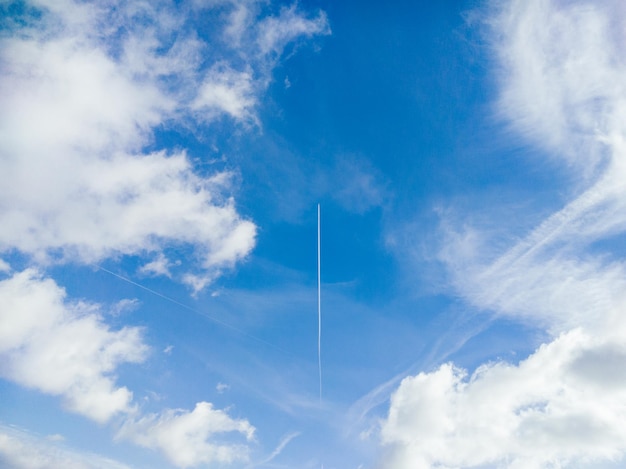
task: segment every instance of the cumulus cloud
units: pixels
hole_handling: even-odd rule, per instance
[[[245,461],[248,457],[248,446],[240,442],[229,442],[221,435],[227,433],[240,433],[248,441],[253,438],[254,428],[247,420],[231,418],[224,410],[215,410],[209,402],[199,402],[193,411],[177,409],[142,416],[133,402],[133,394],[129,389],[116,385],[115,370],[124,363],[138,363],[145,359],[148,348],[142,341],[140,328],[126,327],[114,331],[101,319],[99,305],[76,301],[68,301],[64,290],[51,279],[44,277],[33,269],[28,269],[0,282],[0,302],[3,306],[0,314],[0,376],[22,385],[45,393],[62,397],[68,409],[101,423],[108,422],[114,415],[120,415],[123,425],[117,436],[151,449],[160,450],[171,462],[180,467],[195,466],[202,463]],[[0,454],[17,467],[41,467],[52,467],[46,447],[31,454],[22,443],[16,446],[10,443],[14,438],[0,433]],[[92,467],[78,462],[76,467]],[[173,347],[169,346],[164,353],[170,353]]]
[[[389,451],[389,467],[541,467],[596,466],[601,463],[620,461],[626,451],[623,420],[626,407],[626,383],[622,369],[626,323],[623,312],[626,301],[626,265],[608,243],[600,251],[597,244],[623,235],[626,230],[624,143],[626,135],[623,116],[626,111],[626,60],[622,45],[626,12],[618,2],[561,2],[549,0],[517,1],[495,3],[489,23],[500,67],[501,94],[497,106],[512,128],[581,172],[579,195],[503,252],[495,252],[488,236],[478,227],[459,226],[453,221],[444,222],[446,242],[440,257],[448,267],[453,288],[473,307],[543,327],[553,338],[517,365],[500,362],[484,364],[471,374],[450,364],[405,379],[392,397],[389,413],[381,428],[381,436]]]
[[[0,187],[0,222],[5,228],[0,235],[0,251],[17,249],[42,263],[73,261],[91,263],[122,255],[146,256],[161,259],[165,248],[183,244],[192,248],[187,270],[176,276],[199,290],[251,251],[255,243],[256,226],[237,213],[230,173],[218,172],[204,177],[196,173],[184,150],[143,152],[158,127],[194,120],[204,126],[226,116],[240,123],[256,123],[255,108],[261,93],[266,89],[276,57],[257,50],[254,41],[239,45],[238,60],[231,62],[231,53],[207,62],[208,45],[183,26],[190,21],[188,8],[176,8],[167,2],[156,5],[137,3],[119,6],[98,2],[39,2],[26,9],[19,20],[9,24],[13,34],[0,37],[0,100],[0,168],[5,182]],[[326,18],[306,19],[293,8],[270,20],[282,33],[270,43],[274,52],[295,38],[326,32]],[[256,36],[265,21],[252,15],[255,21],[231,20],[221,27],[234,29],[233,21]],[[146,271],[168,275],[167,266],[163,262],[146,265]]]
[[[128,439],[141,446],[159,450],[176,466],[184,468],[202,464],[229,463],[248,460],[248,450],[246,444],[227,442],[222,438],[220,442],[213,441],[217,435],[234,432],[244,436],[246,442],[253,439],[255,428],[246,420],[233,419],[224,410],[216,410],[209,402],[198,402],[193,411],[177,410],[167,410],[160,414],[151,414],[136,420],[129,419],[119,431],[117,437],[121,439]]]
[[[142,341],[141,332],[138,328],[128,327],[113,331],[104,323],[98,313],[98,305],[81,302],[67,302],[65,291],[51,279],[45,278],[33,269],[28,269],[0,282],[0,339],[0,375],[21,385],[63,397],[67,408],[99,422],[105,422],[116,414],[131,411],[132,392],[125,387],[116,386],[114,373],[119,364],[140,362],[145,358],[148,348]]]
[[[626,378],[621,364],[626,352],[621,344],[605,344],[577,329],[564,334],[538,350],[516,366],[500,362],[482,365],[469,378],[466,371],[444,364],[436,371],[406,378],[392,397],[389,415],[381,430],[382,441],[394,446],[392,468],[434,467],[470,467],[488,464],[499,467],[524,468],[543,467],[553,462],[566,466],[571,463],[592,464],[601,461],[619,461],[626,448],[626,429],[623,424],[626,411]]]
[[[194,247],[199,269],[212,271],[231,264],[247,254],[254,245],[255,226],[237,213],[230,191],[229,175],[221,172],[207,177],[198,177],[184,152],[173,153],[159,152],[143,154],[138,150],[150,140],[152,130],[185,109],[185,98],[176,87],[165,87],[163,80],[174,73],[188,78],[199,46],[194,42],[179,40],[164,54],[156,55],[157,38],[148,46],[134,35],[118,46],[123,48],[122,59],[111,55],[100,15],[112,12],[102,11],[94,4],[67,2],[66,8],[48,13],[41,22],[10,37],[3,38],[0,94],[5,104],[0,112],[3,144],[0,148],[2,171],[7,177],[0,190],[1,223],[8,228],[2,231],[0,246],[3,250],[16,248],[40,261],[69,260],[89,263],[120,254],[140,255],[146,252],[159,252],[166,246],[180,242]],[[154,16],[167,26],[168,14],[149,10],[141,13]],[[141,64],[134,56],[152,57],[152,62]],[[131,16],[138,13],[129,8],[122,12]],[[177,48],[185,49],[173,58]]]

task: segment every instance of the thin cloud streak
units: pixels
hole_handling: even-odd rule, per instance
[[[247,466],[248,468],[261,467],[273,461],[277,457],[281,454],[285,447],[296,437],[300,436],[301,432],[293,432],[284,436],[281,440],[278,445],[274,450],[268,457],[257,463]]]
[[[75,469],[131,469],[131,467],[120,462],[91,453],[80,452],[61,446],[62,437],[55,435],[46,438],[42,438],[19,429],[0,425],[0,462],[5,467],[13,469],[43,469],[54,468]]]

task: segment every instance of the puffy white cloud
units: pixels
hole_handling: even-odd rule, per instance
[[[255,243],[256,225],[237,214],[229,172],[218,172],[207,177],[197,174],[184,151],[143,153],[156,128],[172,122],[186,122],[191,118],[204,125],[226,116],[240,123],[256,123],[255,108],[260,94],[267,88],[277,57],[266,52],[259,53],[256,40],[243,41],[238,47],[237,60],[231,63],[232,53],[218,54],[207,63],[208,45],[183,26],[189,20],[190,9],[173,7],[167,1],[156,5],[137,3],[125,5],[67,0],[63,3],[43,1],[32,4],[41,11],[41,16],[25,14],[19,27],[15,21],[13,34],[0,38],[0,142],[0,171],[5,176],[0,187],[0,224],[5,227],[0,235],[0,252],[15,248],[34,257],[38,262],[71,261],[90,263],[121,255],[161,257],[166,248],[182,244],[192,247],[193,257],[177,277],[200,289],[251,251]],[[267,43],[275,54],[294,38],[328,32],[324,16],[309,20],[292,8],[266,20],[251,14],[238,19],[236,11],[249,9],[245,4],[234,4],[233,18],[220,25],[226,30],[245,28],[247,36],[268,35],[266,24],[273,24],[281,34]],[[165,274],[163,263],[150,266]]]
[[[140,329],[131,326],[112,331],[98,314],[100,307],[94,304],[68,301],[64,290],[51,279],[42,277],[35,269],[28,269],[0,282],[0,302],[3,306],[0,312],[0,376],[27,387],[62,397],[68,409],[99,422],[105,422],[115,415],[122,414],[124,423],[117,436],[144,447],[159,450],[171,461],[180,467],[195,466],[202,463],[247,461],[249,448],[245,443],[253,438],[254,428],[247,420],[231,418],[226,411],[214,409],[210,403],[200,401],[193,411],[167,410],[159,414],[140,415],[133,403],[133,395],[130,390],[115,384],[115,371],[122,363],[136,363],[144,360],[149,348],[142,342]],[[35,451],[27,450],[33,445],[24,443],[13,444],[14,437],[0,433],[0,455],[17,467],[52,467],[50,448],[42,446]],[[235,438],[224,437],[228,432],[244,435],[244,444]],[[93,467],[80,461],[70,460],[77,467]],[[164,353],[170,353],[173,347],[169,346]]]
[[[583,464],[606,460],[620,460],[626,448],[626,428],[623,424],[626,413],[626,378],[621,365],[626,355],[626,349],[620,344],[609,344],[595,340],[580,330],[574,330],[541,347],[517,366],[500,362],[482,365],[471,376],[449,364],[442,365],[437,371],[406,378],[392,397],[389,415],[381,430],[382,440],[394,446],[392,468],[435,467],[470,467],[487,464],[499,467],[533,468],[556,462],[565,466],[573,462]]]
[[[155,16],[163,27],[146,37],[131,34],[120,46],[124,53],[117,58],[111,54],[102,15],[107,12],[104,5],[67,3],[63,8],[43,16],[50,19],[2,40],[0,94],[5,104],[0,112],[0,130],[2,137],[0,168],[6,178],[0,189],[1,224],[7,228],[0,237],[0,249],[17,248],[41,261],[64,260],[91,262],[122,254],[139,255],[152,251],[158,253],[171,244],[187,244],[193,246],[197,262],[195,268],[215,276],[220,268],[231,265],[250,251],[255,241],[255,224],[241,218],[227,192],[231,191],[229,173],[217,173],[208,177],[197,176],[184,152],[141,154],[141,147],[148,142],[155,127],[185,111],[186,97],[177,87],[165,86],[164,78],[173,74],[184,81],[194,76],[189,70],[198,66],[196,55],[200,46],[192,40],[178,40],[164,53],[157,53],[158,35],[170,33],[169,12],[147,10],[140,13]],[[239,92],[238,83],[206,83],[202,92],[230,96]],[[243,118],[243,111],[218,103],[220,112]],[[120,11],[131,17],[139,13],[130,7]]]
[[[389,413],[381,428],[381,438],[390,450],[385,468],[432,467],[599,467],[602,463],[620,462],[626,452],[626,427],[623,423],[626,409],[626,382],[622,364],[625,356],[626,320],[623,313],[626,302],[626,263],[607,245],[599,256],[596,243],[617,238],[626,232],[625,167],[626,56],[622,45],[626,11],[618,2],[561,2],[549,0],[515,1],[496,3],[489,21],[500,65],[501,96],[497,107],[516,130],[581,171],[579,195],[525,236],[519,237],[506,252],[496,252],[488,235],[479,228],[456,227],[454,222],[446,221],[446,243],[441,253],[455,291],[475,308],[521,320],[546,329],[552,338],[519,364],[499,362],[484,364],[471,374],[450,364],[405,379],[392,397]]]
[[[148,349],[141,339],[141,332],[138,328],[128,327],[113,331],[100,318],[97,305],[80,302],[67,302],[65,291],[51,279],[42,277],[36,270],[28,269],[0,282],[0,341],[0,375],[21,385],[54,395],[62,396],[68,409],[100,422],[108,421],[113,415],[131,411],[132,393],[125,387],[116,387],[114,373],[119,364],[143,361]]]
[[[252,440],[255,429],[247,420],[232,419],[224,410],[216,410],[209,402],[198,402],[192,412],[181,410],[167,410],[160,414],[151,414],[136,420],[129,419],[117,434],[118,438],[130,440],[141,446],[159,450],[176,466],[185,468],[202,464],[229,463],[248,460],[248,449],[247,444],[228,442],[223,435],[219,441],[215,441],[216,435],[234,432],[243,435],[247,441]]]

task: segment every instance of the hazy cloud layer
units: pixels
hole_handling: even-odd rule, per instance
[[[76,469],[130,469],[130,467],[111,459],[92,454],[76,452],[60,446],[56,440],[61,439],[57,436],[41,438],[13,428],[0,427],[0,464],[6,469],[48,469],[53,468]]]
[[[578,196],[503,253],[496,253],[482,230],[446,221],[446,244],[440,256],[447,265],[454,288],[468,303],[478,308],[543,326],[554,338],[518,364],[487,363],[470,375],[449,363],[432,372],[406,378],[393,395],[389,414],[381,429],[381,436],[389,451],[388,468],[495,466],[527,468],[596,465],[604,461],[620,461],[626,449],[626,428],[623,424],[626,408],[626,382],[622,367],[625,356],[626,322],[622,312],[626,301],[626,265],[609,246],[593,252],[594,243],[623,236],[626,226],[624,146],[626,101],[626,57],[622,46],[625,11],[619,2],[567,2],[535,0],[495,3],[488,22],[500,65],[501,96],[497,107],[516,130],[580,172]]]

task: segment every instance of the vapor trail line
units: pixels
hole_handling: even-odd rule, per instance
[[[97,264],[91,264],[96,268],[113,276],[121,280],[133,285],[183,308],[189,311],[193,312],[210,320],[243,336],[272,348],[286,355],[293,356],[293,354],[273,344],[246,332],[207,313],[203,312],[147,287],[128,278],[111,271]]]
[[[318,204],[317,211],[318,218],[317,222],[317,272],[318,294],[318,360],[319,382],[319,398],[321,403],[322,397],[322,376],[321,353],[321,256],[320,215],[320,204]]]

